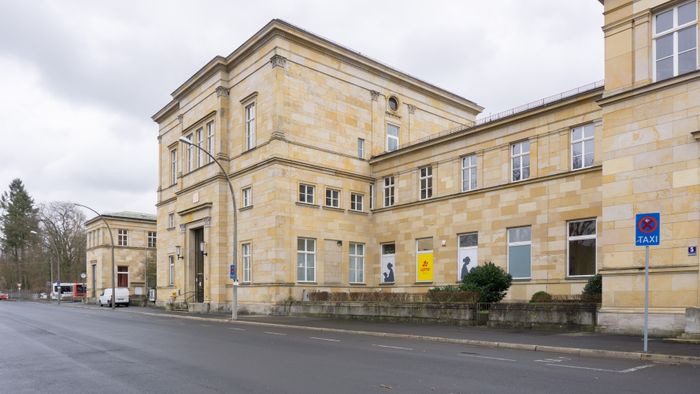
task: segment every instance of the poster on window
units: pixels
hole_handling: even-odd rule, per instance
[[[395,283],[395,260],[394,255],[383,255],[381,259],[381,276],[380,281],[384,284]]]
[[[417,253],[417,282],[433,282],[433,252],[427,253]]]
[[[464,277],[468,274],[471,269],[477,265],[478,250],[477,247],[470,247],[466,248],[460,248],[458,253],[457,270],[457,281],[462,281]]]

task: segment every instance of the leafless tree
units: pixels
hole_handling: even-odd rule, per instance
[[[48,255],[52,256],[54,264],[60,262],[61,282],[80,282],[80,273],[85,271],[86,236],[84,224],[85,216],[75,205],[65,202],[51,202],[40,206],[39,215],[42,233]]]

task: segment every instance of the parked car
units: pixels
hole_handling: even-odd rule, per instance
[[[46,292],[41,292],[39,295],[39,299],[45,300],[48,299],[48,296]]]
[[[129,294],[128,288],[116,288],[116,295],[115,306],[122,305],[128,307],[130,303]],[[106,288],[100,295],[97,302],[100,307],[107,305],[111,307],[112,303],[112,288]]]
[[[0,293],[0,300],[9,300],[9,294],[1,292]]]

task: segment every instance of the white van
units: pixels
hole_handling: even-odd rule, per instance
[[[123,305],[128,307],[130,302],[129,299],[129,292],[128,288],[116,288],[116,299],[115,304],[116,306]],[[107,305],[111,307],[112,295],[112,288],[106,288],[100,295],[98,299],[98,305],[101,307]]]

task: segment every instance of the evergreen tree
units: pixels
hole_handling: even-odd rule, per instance
[[[0,245],[4,254],[14,265],[14,271],[9,279],[8,283],[21,283],[26,288],[28,278],[24,272],[23,266],[27,249],[35,238],[31,231],[37,231],[37,210],[34,206],[34,201],[28,193],[20,179],[14,179],[9,186],[9,190],[4,192],[0,198],[0,230],[3,235],[0,239]]]

